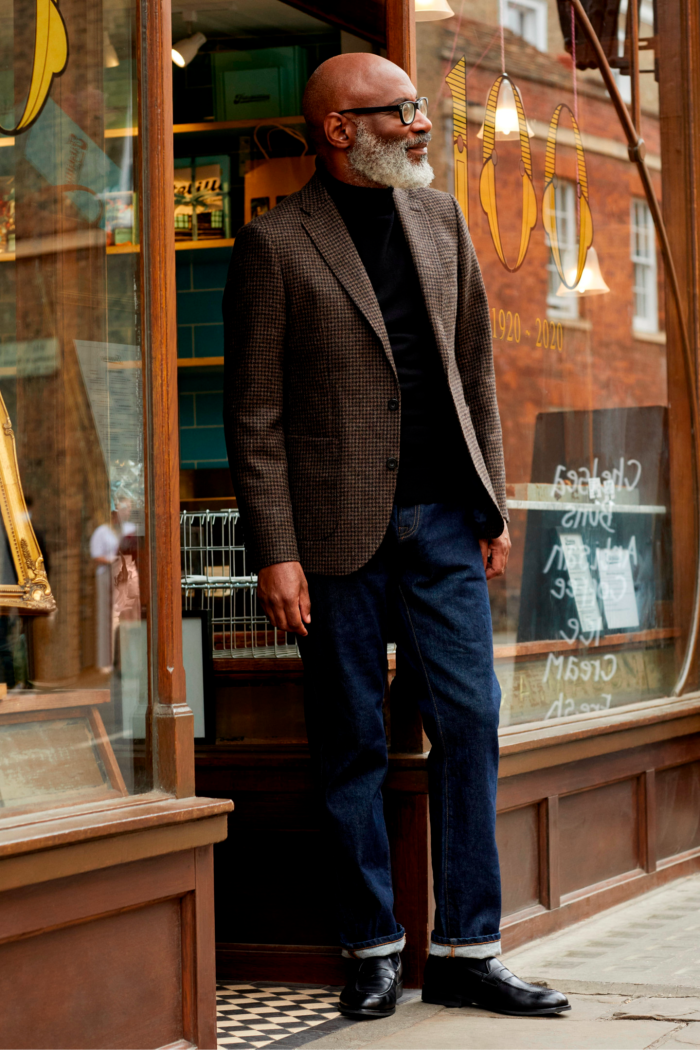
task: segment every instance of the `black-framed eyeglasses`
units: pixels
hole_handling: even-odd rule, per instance
[[[347,109],[339,112],[342,115],[347,113],[364,114],[368,114],[386,112],[398,112],[402,123],[405,125],[409,125],[413,123],[418,112],[427,117],[428,107],[428,97],[422,97],[414,101],[405,101],[397,104],[385,106],[356,108]]]

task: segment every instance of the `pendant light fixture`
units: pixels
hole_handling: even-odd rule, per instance
[[[415,0],[415,18],[416,22],[425,21],[431,21],[449,18],[454,16],[454,12],[446,0]]]
[[[105,29],[103,35],[103,64],[104,68],[115,68],[119,66],[120,62],[115,48],[111,41],[109,34]]]
[[[178,67],[183,68],[192,61],[207,38],[203,33],[197,32],[191,36],[183,39],[174,44],[172,48],[172,60]]]
[[[555,295],[562,298],[583,297],[607,294],[610,290],[602,275],[596,250],[592,245],[588,250],[585,265],[579,281],[574,288],[568,288],[562,281]],[[576,281],[577,267],[573,266],[566,274],[567,283],[572,284]]]
[[[496,110],[495,125],[495,141],[516,141],[519,137],[520,123],[513,90],[512,84],[509,78],[505,77],[501,86]],[[526,119],[527,134],[531,139],[534,135],[534,131]],[[484,126],[483,122],[477,134],[478,139],[483,140]]]

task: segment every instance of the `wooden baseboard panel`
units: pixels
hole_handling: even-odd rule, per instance
[[[346,977],[345,963],[337,946],[287,945],[226,943],[217,943],[216,950],[217,980],[252,981],[261,980],[303,983],[344,985]]]
[[[640,871],[626,874],[595,887],[591,887],[589,893],[572,895],[569,900],[564,899],[560,907],[552,910],[537,909],[534,915],[532,909],[506,917],[501,926],[503,948],[506,952],[580,922],[608,909],[666,884],[674,880],[700,872],[700,849],[686,852],[677,859],[666,860],[656,871],[647,873]]]
[[[343,986],[348,978],[347,965],[336,946],[281,945],[218,943],[216,952],[217,979],[223,981],[280,981],[286,983],[305,983]],[[420,987],[428,946],[423,950],[407,947],[403,954],[404,965],[408,978],[405,987]]]

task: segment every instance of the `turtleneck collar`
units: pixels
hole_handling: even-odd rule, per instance
[[[346,210],[359,211],[366,215],[386,215],[394,212],[393,187],[377,188],[358,186],[343,182],[331,175],[325,167],[319,164],[317,170],[320,178],[341,213]]]

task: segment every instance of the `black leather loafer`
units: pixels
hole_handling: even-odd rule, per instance
[[[521,980],[512,973],[496,958],[478,959],[429,955],[426,965],[422,998],[424,1002],[450,1007],[475,1006],[512,1016],[543,1016],[557,1014],[570,1009],[570,1005],[566,997],[558,991],[527,983]]]
[[[372,1019],[390,1016],[395,1012],[396,1003],[403,993],[403,971],[400,953],[394,953],[386,956],[376,956],[361,960],[352,980],[346,986],[340,996],[339,1009],[344,1016],[357,1019]]]

